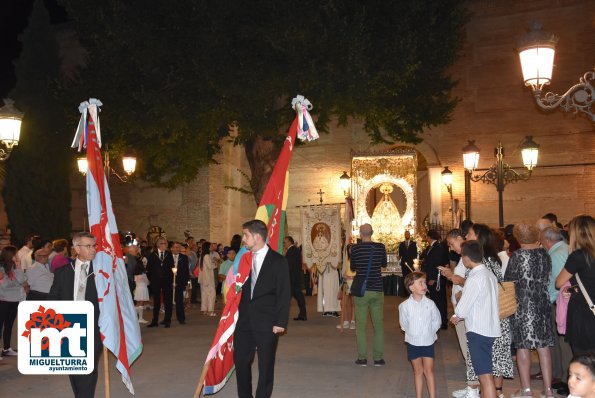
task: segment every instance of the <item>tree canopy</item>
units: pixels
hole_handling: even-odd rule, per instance
[[[15,100],[15,106],[24,113],[19,144],[12,152],[10,157],[6,162],[6,173],[3,194],[8,219],[12,232],[12,240],[16,243],[22,242],[26,234],[35,233],[39,234],[44,238],[68,237],[71,233],[70,214],[71,197],[69,179],[72,158],[68,150],[70,132],[65,135],[64,118],[56,99],[60,64],[58,44],[51,28],[49,15],[42,0],[37,0],[34,4],[28,26],[20,38],[23,48],[16,65],[17,84],[9,96]]]
[[[303,93],[315,106],[314,112],[319,130],[325,131],[333,115],[343,124],[351,116],[361,118],[372,141],[420,142],[420,132],[429,127],[448,122],[458,100],[449,94],[455,83],[448,72],[459,52],[468,15],[463,0],[390,1],[374,0],[305,0],[298,3],[266,1],[246,2],[237,0],[221,1],[178,0],[174,2],[105,0],[91,6],[76,0],[62,0],[78,31],[82,44],[90,54],[78,81],[72,83],[63,99],[97,97],[103,101],[102,130],[113,149],[133,146],[139,155],[142,177],[153,183],[170,188],[193,179],[199,168],[207,164],[218,150],[220,139],[228,134],[231,125],[239,129],[238,143],[245,143],[248,152],[261,142],[274,140],[286,130],[295,114],[289,105],[293,96]],[[261,159],[258,151],[252,153],[253,161]],[[66,104],[76,110],[77,102]]]

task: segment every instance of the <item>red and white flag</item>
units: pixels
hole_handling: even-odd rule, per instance
[[[122,375],[122,380],[132,395],[134,392],[130,372],[130,365],[139,357],[143,348],[137,316],[129,289],[128,280],[110,195],[100,150],[101,140],[98,115],[98,107],[102,105],[98,99],[91,99],[78,107],[82,115],[72,147],[87,148],[88,171],[86,177],[88,217],[91,232],[96,238],[97,253],[93,263],[100,313],[98,322],[103,345],[114,354],[117,359],[116,367]]]

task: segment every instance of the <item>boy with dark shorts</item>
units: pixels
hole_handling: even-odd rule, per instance
[[[479,378],[481,389],[481,396],[487,398],[496,398],[496,392],[492,374],[492,346],[495,339],[501,335],[499,315],[497,277],[482,264],[483,258],[483,250],[479,241],[471,240],[463,243],[461,252],[463,263],[470,271],[464,286],[461,298],[450,321],[455,325],[464,318],[467,329],[466,333],[471,359],[475,372]]]

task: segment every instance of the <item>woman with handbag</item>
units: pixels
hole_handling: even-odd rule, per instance
[[[571,292],[568,305],[566,329],[566,337],[571,346],[574,355],[595,351],[595,307],[590,308],[595,300],[595,219],[588,215],[581,215],[572,219],[569,226],[569,233],[570,237],[569,246],[570,254],[564,267],[556,279],[556,287],[560,288],[569,280],[572,286],[561,293],[568,295]]]
[[[492,371],[494,378],[494,383],[499,398],[505,398],[502,391],[503,385],[503,378],[513,378],[513,362],[510,348],[511,341],[510,318],[505,318],[500,320],[501,336],[495,339],[492,349],[492,354],[493,364]],[[473,224],[466,236],[466,240],[477,240],[482,244],[484,259],[483,263],[487,269],[494,273],[498,280],[498,282],[502,282],[501,261],[498,255],[495,236],[491,228],[484,224]],[[476,380],[477,378],[468,354],[467,364],[468,373],[467,380]]]
[[[514,226],[513,235],[522,247],[513,253],[508,265],[505,280],[515,282],[515,287],[518,305],[517,311],[511,318],[512,339],[517,351],[517,363],[521,384],[521,389],[514,397],[532,397],[530,385],[531,349],[537,349],[543,381],[543,391],[540,397],[554,397],[554,393],[551,387],[552,379],[552,365],[550,347],[555,346],[555,339],[548,287],[551,270],[551,260],[545,249],[539,246],[539,231],[534,224],[522,222]]]

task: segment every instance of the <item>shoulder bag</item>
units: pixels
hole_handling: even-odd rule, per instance
[[[359,278],[355,277],[352,283],[350,290],[350,294],[357,297],[363,297],[365,293],[366,289],[367,282],[369,275],[371,267],[374,249],[373,243],[372,246],[365,278],[363,281]]]
[[[513,315],[516,313],[518,304],[517,303],[515,284],[513,281],[507,281],[503,282],[498,282],[498,292],[499,314],[499,319],[504,319]],[[492,271],[497,278],[497,276],[493,270]]]
[[[595,316],[595,306],[588,294],[577,272],[576,275],[576,279],[578,283],[580,289],[590,309]]]

